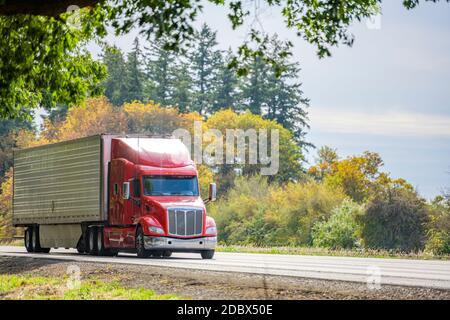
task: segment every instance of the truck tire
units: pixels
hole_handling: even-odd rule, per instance
[[[141,227],[139,225],[136,232],[136,238],[135,243],[138,258],[148,258],[151,254],[151,252],[150,251],[145,249],[144,244],[144,235]]]
[[[163,257],[166,258],[171,256],[172,254],[172,252],[168,250],[164,250],[166,251],[163,251]]]
[[[77,246],[76,248],[78,252],[79,253],[81,254],[88,253],[86,243],[86,238],[85,234],[82,234],[77,244]]]
[[[103,227],[98,227],[97,240],[97,254],[101,256],[113,256],[117,254],[114,250],[105,248],[104,244],[104,240]]]
[[[28,227],[25,231],[24,238],[24,244],[27,251],[28,252],[30,253],[33,252],[32,241],[32,237],[33,229],[32,227]]]
[[[50,252],[50,248],[42,248],[40,244],[40,239],[39,226],[37,225],[33,228],[32,235],[32,244],[33,252],[38,253],[48,253]]]
[[[215,250],[203,250],[201,253],[202,260],[203,259],[212,259],[214,256]]]
[[[97,228],[95,227],[91,227],[87,229],[88,231],[87,240],[88,238],[87,245],[88,253],[91,255],[97,255],[98,252],[97,247],[97,233],[98,235]]]

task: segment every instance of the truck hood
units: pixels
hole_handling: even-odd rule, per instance
[[[199,197],[185,196],[153,196],[148,198],[148,202],[152,204],[160,207],[166,209],[170,207],[184,207],[182,206],[191,207],[197,207],[204,208],[203,200]]]

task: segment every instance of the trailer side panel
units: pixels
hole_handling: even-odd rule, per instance
[[[14,155],[14,186],[13,209],[13,225],[40,224],[63,224],[105,220],[105,212],[102,208],[103,204],[102,189],[101,185],[103,181],[103,165],[101,135],[16,151]]]

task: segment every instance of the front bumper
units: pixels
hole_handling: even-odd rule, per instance
[[[164,250],[179,251],[183,251],[187,252],[192,251],[194,252],[204,250],[213,250],[217,243],[217,237],[206,237],[190,239],[185,239],[165,237],[144,236],[144,245],[145,249],[150,250]]]

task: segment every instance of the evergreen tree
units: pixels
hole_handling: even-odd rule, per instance
[[[255,114],[260,115],[264,113],[263,109],[267,104],[269,97],[270,86],[268,81],[268,75],[270,71],[270,66],[259,57],[256,57],[248,67],[249,71],[248,75],[241,80],[240,84],[242,92],[241,109],[248,110]]]
[[[105,96],[109,99],[111,103],[117,106],[122,105],[127,98],[128,92],[126,82],[123,77],[126,75],[126,63],[123,54],[120,49],[114,46],[107,46],[104,48],[103,59],[103,63],[107,66],[108,78],[104,81],[103,86],[105,90]]]
[[[190,54],[190,58],[192,62],[191,69],[193,80],[194,90],[192,106],[193,111],[196,111],[203,115],[209,114],[214,100],[214,85],[218,68],[221,64],[221,52],[215,49],[217,45],[216,36],[216,32],[212,31],[208,25],[203,24],[200,31],[196,34],[196,42]]]
[[[135,38],[133,50],[129,52],[127,56],[126,67],[126,79],[127,95],[125,101],[129,102],[137,100],[139,101],[143,101],[143,83],[142,85],[143,77],[143,73],[141,69],[141,61],[140,59],[142,54],[141,51],[138,38]]]
[[[301,88],[301,84],[298,80],[298,75],[300,70],[298,62],[290,62],[290,57],[283,54],[284,44],[275,36],[269,40],[269,54],[268,59],[277,62],[275,64],[283,69],[281,76],[277,76],[276,72],[268,61],[257,56],[248,67],[249,73],[241,82],[242,97],[241,104],[241,108],[250,110],[252,113],[261,115],[268,119],[275,120],[293,133],[298,142],[303,143],[301,138],[305,135],[305,128],[308,128],[306,108],[309,102],[303,95]]]
[[[229,68],[228,69],[228,64],[231,58],[232,53],[230,49],[225,57],[221,57],[221,62],[218,66],[217,76],[214,89],[214,100],[213,104],[212,111],[215,112],[221,109],[228,108],[237,109],[237,93],[238,81],[235,72]]]
[[[307,113],[306,109],[309,104],[309,100],[303,97],[303,92],[301,89],[301,84],[298,80],[300,70],[298,62],[290,62],[288,57],[282,54],[285,49],[282,42],[279,41],[275,35],[270,41],[271,51],[269,58],[277,61],[278,65],[285,70],[278,78],[272,70],[267,76],[270,90],[268,92],[267,113],[263,115],[270,119],[275,120],[283,126],[293,132],[295,138],[300,142],[306,133],[305,129],[309,128],[307,121]]]
[[[174,80],[173,69],[175,62],[175,56],[174,52],[165,48],[165,39],[160,39],[154,41],[147,50],[148,53],[144,56],[147,62],[146,71],[146,75],[147,81],[145,87],[145,96],[149,99],[166,106],[171,104],[171,98]]]
[[[188,63],[180,59],[174,68],[174,73],[176,76],[173,83],[173,90],[171,100],[171,105],[177,106],[182,113],[190,111],[190,105],[192,101],[192,78],[190,72]]]

